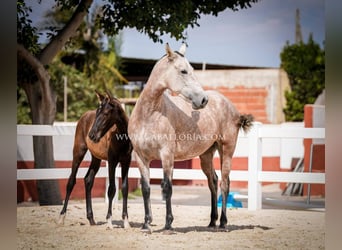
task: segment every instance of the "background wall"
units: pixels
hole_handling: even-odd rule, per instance
[[[241,113],[251,113],[255,116],[256,120],[265,123],[280,123],[284,122],[284,116],[282,111],[285,106],[285,100],[284,93],[285,89],[289,88],[289,83],[286,72],[281,69],[275,68],[268,68],[264,69],[237,69],[215,70],[196,70],[195,73],[199,81],[205,89],[213,89],[218,91],[230,99]]]

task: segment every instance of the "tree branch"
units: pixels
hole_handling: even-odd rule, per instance
[[[32,54],[21,44],[17,44],[17,50],[18,56],[25,60],[32,68],[36,74],[39,80],[39,81],[44,82],[49,81],[50,77],[49,74],[42,63]]]
[[[49,64],[55,56],[62,48],[66,43],[76,32],[80,25],[83,21],[84,16],[86,16],[87,12],[93,1],[94,0],[82,0],[76,9],[73,15],[69,21],[64,27],[50,42],[41,52],[39,58],[40,62],[44,65]]]
[[[48,110],[48,116],[38,116],[39,119],[43,119],[38,122],[38,124],[45,124],[44,119],[46,119],[49,125],[54,120],[55,112],[55,104],[56,100],[50,85],[50,77],[49,73],[45,68],[43,64],[31,53],[21,44],[17,44],[17,54],[31,66],[38,78],[37,88],[41,91],[38,93],[42,96],[43,109]],[[33,123],[34,121],[33,117],[32,119]],[[31,109],[32,111],[32,106]]]

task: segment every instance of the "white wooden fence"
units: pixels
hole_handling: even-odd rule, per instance
[[[230,172],[230,181],[248,181],[248,210],[256,210],[262,208],[262,193],[261,186],[262,182],[308,183],[313,184],[325,184],[325,173],[309,173],[266,171],[262,171],[262,138],[305,138],[320,139],[325,138],[325,129],[321,128],[275,127],[264,127],[259,123],[256,122],[249,133],[246,135],[242,132],[239,133],[239,137],[248,138],[249,149],[248,150],[248,171],[242,171],[234,170]],[[59,179],[67,179],[71,172],[71,168],[51,168],[49,169],[17,169],[17,180]],[[65,129],[65,126],[42,125],[17,125],[17,135],[36,136],[48,136],[71,135],[70,129]],[[173,179],[184,180],[207,180],[201,169],[174,169]],[[150,168],[150,177],[154,179],[159,179],[163,178],[163,173],[161,168]],[[129,178],[140,178],[140,174],[137,168],[130,168],[129,173]],[[96,177],[108,177],[107,167],[101,167]],[[77,178],[82,178],[86,175],[87,168],[79,168]],[[121,177],[121,172],[119,167],[116,172],[116,178]],[[221,176],[220,171],[216,170],[218,176]]]

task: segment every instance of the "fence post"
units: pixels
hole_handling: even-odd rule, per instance
[[[248,169],[248,210],[254,210],[261,209],[262,205],[262,195],[261,184],[258,179],[259,172],[262,170],[262,155],[261,138],[259,138],[259,130],[261,123],[259,122],[254,122],[251,130],[248,135],[249,141]]]

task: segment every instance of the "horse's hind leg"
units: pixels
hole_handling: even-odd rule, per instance
[[[85,177],[84,176],[84,181],[86,193],[86,204],[87,218],[89,221],[91,226],[97,224],[95,223],[93,214],[91,198],[91,192],[93,185],[95,176],[98,171],[100,166],[101,161],[102,160],[97,158],[92,155],[92,158],[90,166]]]
[[[210,222],[208,226],[210,227],[214,227],[216,226],[216,222],[218,218],[217,203],[217,186],[218,179],[217,175],[213,166],[213,158],[216,147],[214,144],[211,148],[209,148],[206,152],[199,156],[200,157],[201,167],[203,171],[207,177],[208,181],[208,185],[211,193],[211,218]]]
[[[71,174],[70,174],[66,188],[66,194],[63,207],[60,213],[58,224],[64,224],[64,221],[66,214],[68,203],[71,193],[76,183],[76,176],[79,166],[82,161],[87,150],[87,148],[83,146],[74,146],[73,154],[72,169]]]
[[[225,144],[220,147],[219,146],[219,151],[221,162],[221,176],[222,178],[220,188],[221,186],[222,204],[221,214],[220,221],[220,228],[225,228],[227,224],[228,220],[227,221],[226,209],[227,197],[229,193],[230,186],[230,182],[229,173],[230,175],[232,157],[234,150],[235,146],[233,146],[229,144]]]

